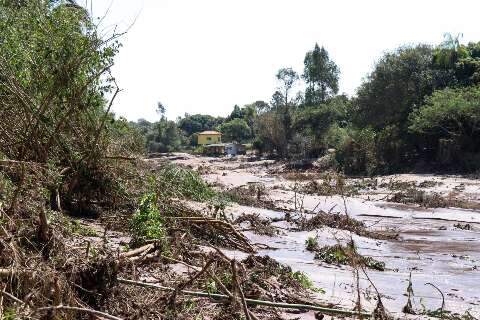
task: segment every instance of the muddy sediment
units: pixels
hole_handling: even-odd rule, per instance
[[[335,193],[335,179],[330,179],[331,188],[327,188],[321,174],[317,173],[305,175],[282,172],[281,165],[271,160],[248,162],[240,157],[234,160],[188,156],[175,162],[195,168],[209,167],[208,171],[203,172],[204,179],[221,190],[243,189],[250,190],[248,195],[250,202],[233,203],[226,208],[226,215],[233,221],[243,215],[244,234],[258,246],[257,256],[268,256],[308,275],[317,287],[325,291],[316,298],[329,303],[350,308],[355,305],[357,298],[356,282],[350,266],[331,264],[315,259],[315,254],[306,250],[305,241],[314,236],[322,247],[346,244],[353,239],[359,254],[385,263],[385,271],[368,270],[368,278],[364,275],[360,276],[361,300],[363,308],[373,310],[377,301],[373,283],[381,295],[383,304],[391,312],[400,314],[407,301],[406,292],[410,273],[415,294],[412,298],[413,309],[437,310],[443,299],[436,289],[424,283],[432,283],[444,292],[446,309],[463,314],[467,312],[480,318],[480,291],[470,284],[480,282],[480,212],[477,207],[480,202],[480,181],[463,177],[407,174],[364,179],[344,178],[345,189],[353,192]],[[438,206],[426,206],[414,201],[390,201],[396,193],[406,189],[414,188],[426,194],[434,194],[443,199],[456,199]],[[278,232],[257,232],[253,226],[256,222],[264,228],[270,223]],[[331,193],[323,195],[319,192],[306,192],[308,183]],[[261,186],[260,195],[254,191],[252,185]],[[350,218],[352,226],[345,227],[346,216]],[[230,255],[241,257],[241,252],[229,251]],[[458,203],[468,203],[468,207],[458,208]],[[375,238],[375,234],[389,235]],[[303,222],[299,228],[298,220]]]

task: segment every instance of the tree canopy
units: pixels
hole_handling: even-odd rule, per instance
[[[220,131],[222,132],[224,141],[237,142],[244,142],[251,138],[251,129],[245,120],[240,118],[236,118],[232,120],[224,123],[220,127]]]
[[[306,53],[304,61],[304,70],[303,77],[307,85],[305,96],[305,105],[317,105],[326,101],[330,97],[338,93],[339,88],[338,85],[340,71],[335,62],[331,60],[327,51],[322,45],[321,49],[316,43],[313,50]]]

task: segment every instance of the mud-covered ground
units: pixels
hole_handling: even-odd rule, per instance
[[[338,305],[351,308],[357,300],[358,292],[352,267],[326,263],[314,258],[314,253],[305,250],[305,241],[309,238],[316,238],[320,246],[346,243],[353,239],[360,255],[372,257],[385,263],[385,271],[366,270],[367,275],[360,271],[360,290],[362,307],[371,311],[376,303],[376,289],[380,294],[387,311],[399,314],[407,301],[407,291],[410,275],[413,288],[413,307],[417,310],[434,310],[442,306],[442,291],[445,301],[445,309],[463,314],[467,311],[473,316],[480,317],[480,180],[471,177],[408,174],[370,178],[346,178],[339,181],[318,170],[298,171],[287,170],[284,164],[269,160],[252,161],[246,157],[230,158],[197,157],[185,154],[176,154],[168,160],[199,170],[205,180],[226,193],[239,188],[258,190],[252,204],[242,206],[232,202],[225,210],[226,218],[233,220],[244,214],[253,214],[269,220],[275,231],[274,235],[262,235],[252,230],[245,223],[244,233],[259,249],[257,255],[267,255],[292,267],[294,271],[304,271],[324,293],[318,293],[318,299]],[[294,219],[309,219],[318,212],[345,214],[364,223],[368,230],[390,235],[398,234],[397,238],[382,240],[358,235],[338,228],[320,227],[310,231],[303,231],[285,219],[287,214]],[[242,258],[242,252],[226,251],[229,255]],[[335,188],[337,183],[342,183],[341,191]],[[303,315],[303,320],[314,315]]]

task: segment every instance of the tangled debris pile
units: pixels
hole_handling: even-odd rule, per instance
[[[398,234],[393,234],[382,232],[368,230],[366,224],[345,214],[335,213],[329,213],[321,211],[314,213],[313,217],[309,219],[302,217],[296,220],[295,221],[300,230],[311,231],[325,226],[327,227],[349,231],[357,235],[377,239],[394,239],[398,237]]]
[[[246,214],[244,213],[235,219],[234,224],[241,224],[247,222],[249,225],[249,229],[246,230],[252,231],[260,235],[264,235],[271,236],[277,235],[279,233],[278,229],[272,226],[272,221],[269,219],[265,219],[261,218],[258,214]]]
[[[472,201],[463,200],[458,198],[455,192],[451,192],[445,196],[437,192],[430,192],[419,189],[415,186],[407,185],[407,187],[403,188],[396,192],[391,196],[387,198],[387,201],[392,202],[408,204],[417,204],[426,208],[441,208],[454,207],[466,209],[476,210],[480,209],[480,203]]]
[[[288,307],[296,307],[287,304],[309,302],[304,308],[322,308],[322,306],[312,306],[308,296],[316,290],[306,276],[279,264],[270,258],[250,256],[243,261],[233,260],[224,255],[217,245],[250,253],[256,250],[243,235],[227,221],[210,217],[185,207],[175,198],[169,196],[174,190],[182,190],[187,184],[199,186],[194,193],[183,193],[181,197],[191,200],[204,195],[215,197],[214,192],[205,184],[200,184],[193,172],[184,172],[178,176],[188,177],[172,183],[172,168],[161,168],[152,175],[152,168],[137,169],[151,173],[144,185],[135,185],[135,192],[126,190],[135,199],[139,198],[139,205],[131,203],[123,207],[138,207],[133,215],[128,216],[128,229],[124,229],[125,221],[118,221],[120,229],[111,223],[108,227],[99,224],[100,218],[93,224],[105,229],[103,233],[86,227],[71,219],[66,211],[56,211],[45,207],[45,198],[37,198],[45,184],[38,176],[31,180],[39,186],[25,185],[18,197],[16,212],[1,209],[0,266],[0,281],[5,299],[2,310],[17,317],[31,317],[37,315],[49,317],[78,318],[85,314],[97,315],[108,319],[163,317],[169,319],[189,319],[195,315],[201,314],[212,319],[236,319],[241,316],[252,319],[279,319],[275,303],[284,303]],[[2,203],[11,203],[14,194],[15,176],[3,169],[2,174]],[[128,230],[123,236],[127,241],[121,242],[111,237],[113,229]],[[148,285],[163,286],[163,290],[152,290]],[[212,301],[210,295],[224,295],[218,300]],[[195,290],[197,296],[192,297],[188,290]],[[37,221],[34,212],[40,212]]]
[[[237,203],[241,205],[259,207],[257,208],[275,209],[275,202],[267,198],[266,193],[265,186],[262,184],[254,183],[247,186],[240,186],[229,189],[224,191],[224,194],[232,201]]]
[[[303,186],[302,191],[307,194],[313,194],[321,196],[326,196],[339,195],[350,196],[358,194],[357,186],[353,184],[347,183],[345,178],[343,175],[336,173],[331,173],[329,174],[323,174],[321,181],[315,180],[310,180],[307,184]]]
[[[377,260],[371,257],[366,257],[359,254],[352,239],[347,245],[338,244],[330,246],[319,247],[317,240],[314,238],[309,238],[306,242],[306,248],[308,251],[315,252],[315,258],[329,264],[346,265],[354,267],[365,267],[380,271],[385,271],[385,263]]]

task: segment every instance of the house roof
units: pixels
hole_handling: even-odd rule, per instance
[[[221,135],[221,133],[217,131],[205,131],[198,133],[198,135]]]

